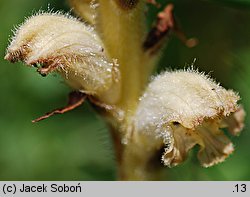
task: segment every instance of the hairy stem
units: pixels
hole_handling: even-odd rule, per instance
[[[127,144],[121,142],[123,141],[118,131],[111,126],[110,128],[111,134],[113,140],[115,153],[117,161],[118,180],[162,180],[162,172],[163,168],[160,162],[161,151],[157,150],[147,150],[139,146],[135,143],[131,142]]]
[[[109,55],[113,58],[117,59],[121,76],[120,83],[121,88],[120,99],[114,104],[116,108],[121,109],[124,113],[124,117],[122,121],[119,120],[111,114],[108,115],[108,122],[111,123],[111,134],[113,139],[118,165],[119,180],[159,180],[160,168],[156,163],[160,164],[160,158],[156,158],[156,150],[149,152],[145,151],[144,144],[139,145],[131,137],[128,144],[123,143],[132,132],[133,118],[132,118],[137,107],[139,99],[147,84],[149,77],[151,74],[158,56],[149,54],[144,50],[143,45],[146,38],[145,14],[144,10],[145,2],[137,0],[100,0],[97,15],[97,29],[104,43]]]
[[[145,70],[144,66],[141,61],[141,58],[143,54],[142,45],[144,37],[145,30],[144,15],[142,9],[143,5],[144,4],[140,2],[130,9],[123,9],[123,6],[119,6],[122,1],[112,0],[109,1],[105,0],[100,0],[100,4],[98,9],[97,26],[103,40],[110,56],[118,60],[119,67],[121,75],[121,93],[119,102],[117,104],[119,107],[127,110],[133,112],[137,104],[138,99],[144,86],[145,86],[145,82],[148,76],[144,74]]]

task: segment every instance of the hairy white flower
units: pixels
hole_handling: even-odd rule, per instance
[[[70,86],[75,89],[93,95],[98,95],[107,90],[114,84],[119,76],[116,63],[112,60],[110,58],[106,52],[102,42],[96,34],[93,28],[88,26],[74,18],[57,13],[41,13],[26,20],[26,22],[18,28],[7,51],[5,58],[13,62],[20,60],[31,66],[38,66],[43,65],[38,70],[40,74],[45,75],[55,70],[59,72]]]
[[[187,154],[190,149],[197,144],[201,146],[197,156],[204,167],[209,167],[224,160],[234,150],[233,145],[220,129],[227,126],[233,135],[237,133],[243,128],[244,113],[243,109],[237,105],[237,101],[241,98],[231,90],[226,90],[205,75],[192,70],[183,71],[166,72],[156,77],[149,85],[141,99],[135,117],[135,131],[162,139],[165,146],[165,151],[162,157],[164,164],[168,166],[174,166],[185,160]]]

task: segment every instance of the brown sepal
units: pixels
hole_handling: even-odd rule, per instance
[[[68,103],[65,107],[53,110],[54,111],[49,112],[42,116],[34,120],[32,120],[33,123],[38,122],[42,120],[46,119],[54,115],[58,114],[62,114],[72,110],[78,107],[83,104],[87,97],[87,95],[83,93],[75,91],[74,91],[69,94]]]
[[[193,47],[197,45],[197,41],[195,38],[187,39],[186,35],[183,32],[178,26],[174,17],[173,12],[173,8],[174,8],[173,4],[168,4],[164,9],[164,10],[158,13],[156,21],[152,28],[149,32],[144,43],[143,42],[143,47],[145,51],[149,51],[150,55],[155,53],[160,49],[163,44],[163,40],[168,36],[171,31],[173,31],[182,42],[184,42],[187,47]]]

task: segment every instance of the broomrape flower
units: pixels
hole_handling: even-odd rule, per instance
[[[91,95],[100,95],[103,91],[107,91],[115,82],[119,77],[117,66],[114,59],[109,58],[103,44],[92,27],[85,24],[70,16],[57,13],[41,13],[27,19],[23,25],[19,28],[17,30],[7,51],[6,59],[12,62],[23,61],[28,65],[38,67],[38,71],[41,75],[45,76],[53,71],[57,71],[73,89],[82,91]]]
[[[171,167],[182,163],[186,158],[190,149],[196,145],[200,147],[198,157],[202,166],[208,167],[223,161],[234,149],[233,145],[221,129],[225,128],[233,135],[238,135],[244,125],[244,118],[245,114],[243,108],[237,104],[240,98],[238,94],[231,90],[226,90],[207,76],[192,69],[169,72],[165,72],[157,76],[148,84],[148,80],[160,56],[160,51],[170,32],[175,32],[188,48],[197,45],[197,39],[187,39],[174,20],[172,4],[167,5],[165,9],[157,15],[157,18],[151,30],[147,33],[144,14],[145,2],[137,0],[101,0],[97,1],[89,0],[70,0],[71,4],[83,22],[70,16],[59,13],[40,13],[27,19],[16,31],[8,48],[5,58],[11,62],[22,61],[29,66],[37,67],[37,70],[43,77],[52,72],[57,72],[64,78],[66,83],[75,91],[69,95],[69,102],[67,106],[53,111],[35,120],[37,122],[55,114],[60,114],[69,111],[82,104],[87,97],[98,113],[106,120],[110,128],[115,148],[119,172],[119,178],[123,180],[146,180],[159,179],[158,174],[153,166],[160,161],[157,156],[161,154],[164,165]],[[147,1],[158,6],[155,1]]]
[[[208,167],[223,161],[234,149],[233,145],[223,132],[221,128],[227,128],[232,135],[237,135],[243,127],[244,115],[244,111],[241,106],[238,106],[237,102],[240,98],[237,93],[231,90],[227,90],[217,84],[207,76],[191,69],[185,70],[170,72],[166,72],[154,78],[141,98],[139,105],[136,112],[135,123],[136,131],[157,138],[161,138],[164,144],[165,148],[162,158],[163,163],[169,167],[177,165],[186,159],[188,151],[197,144],[200,146],[198,157],[203,167]]]

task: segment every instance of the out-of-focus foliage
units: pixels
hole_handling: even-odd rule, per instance
[[[0,114],[0,180],[115,180],[115,160],[111,141],[104,122],[96,116],[90,106],[86,103],[78,109],[61,116],[56,116],[36,124],[32,124],[31,120],[44,113],[54,108],[62,106],[66,102],[67,94],[70,90],[58,76],[41,77],[34,70],[20,64],[11,64],[3,59],[8,40],[14,25],[21,23],[25,18],[40,9],[47,10],[48,5],[55,10],[67,10],[71,9],[61,0],[0,0],[0,57]],[[195,65],[199,70],[208,72],[227,88],[232,88],[240,93],[243,103],[248,114],[250,114],[250,7],[238,5],[239,1],[243,5],[247,0],[214,1],[190,0],[185,1],[175,0],[175,14],[182,28],[190,36],[196,36],[199,40],[199,45],[192,49],[187,49],[174,35],[168,42],[168,47],[162,51],[163,55],[158,71],[171,68],[181,68],[191,64],[196,57]],[[247,115],[246,126],[241,135],[237,138],[232,139],[235,145],[235,153],[223,163],[214,167],[207,169],[202,168],[197,161],[196,157],[192,157],[182,165],[171,169],[166,169],[166,177],[170,180],[250,180],[250,155],[249,151],[250,135],[249,117]],[[150,5],[148,11],[148,24],[150,24],[158,10]],[[171,1],[161,0],[163,5]]]
[[[229,5],[234,6],[242,6],[240,7],[246,6],[250,6],[250,0],[209,0],[212,1],[216,2],[229,6],[227,5],[231,6]]]

